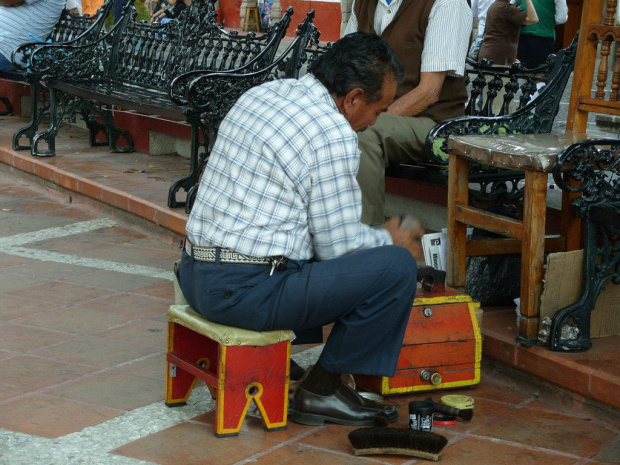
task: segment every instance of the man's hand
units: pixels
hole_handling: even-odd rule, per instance
[[[384,228],[389,232],[395,245],[399,245],[408,249],[416,260],[421,260],[423,256],[421,241],[421,238],[425,232],[420,221],[411,216],[407,215],[402,222],[400,217],[396,216],[391,218],[384,224]]]

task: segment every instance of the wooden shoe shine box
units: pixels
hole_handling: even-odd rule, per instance
[[[355,375],[357,386],[385,395],[402,394],[411,392],[462,387],[476,384],[480,382],[481,336],[476,312],[480,305],[462,292],[447,287],[443,290],[434,293],[418,289],[404,338],[395,376],[389,377]]]

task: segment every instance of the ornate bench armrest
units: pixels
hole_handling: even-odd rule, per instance
[[[191,109],[200,111],[200,118],[216,121],[221,120],[243,93],[251,88],[267,81],[280,62],[276,61],[264,69],[247,73],[223,72],[205,74],[196,78],[188,84],[185,96],[187,104]]]
[[[212,70],[195,70],[180,74],[173,78],[169,85],[169,97],[178,105],[204,109],[213,105],[218,106],[212,102],[204,102],[205,97],[221,100],[219,96],[211,90],[216,87],[227,88],[232,85],[235,89],[233,95],[240,96],[243,91],[268,80],[279,77],[292,77],[293,69],[297,70],[302,48],[306,46],[311,39],[317,32],[312,22],[315,13],[312,9],[297,29],[297,36],[279,56],[275,57],[278,48],[282,37],[275,39],[252,60],[240,68],[228,70],[220,70],[216,72]],[[288,15],[292,15],[293,10],[289,7],[283,19]],[[223,83],[213,83],[217,79],[221,79]]]
[[[95,40],[85,43],[74,42],[68,43],[51,43],[38,46],[32,53],[29,65],[28,72],[45,79],[74,78],[87,76],[99,69],[102,69],[101,63],[110,59],[110,50],[113,44],[116,33],[123,25],[123,21],[118,21],[109,31]]]
[[[216,73],[240,73],[256,71],[262,68],[270,65],[273,61],[282,40],[285,35],[294,11],[292,7],[288,7],[281,19],[275,24],[269,28],[267,41],[263,48],[252,58],[248,62],[237,68],[225,70],[205,69],[196,69],[176,75],[170,82],[168,86],[168,93],[172,101],[179,105],[183,106],[188,104],[186,96],[189,90],[189,86],[199,77]],[[246,37],[250,40],[256,39],[256,41],[261,40],[252,32]],[[223,33],[228,34],[224,30]]]
[[[62,13],[56,25],[45,43],[43,39],[22,44],[15,49],[12,53],[11,58],[14,65],[19,71],[26,73],[30,73],[34,70],[30,67],[34,51],[39,49],[43,44],[47,43],[51,45],[75,45],[88,40],[93,40],[97,38],[105,25],[105,20],[112,10],[113,0],[107,0],[99,9],[93,17],[86,15],[82,16],[76,13],[72,13],[65,9]]]
[[[573,201],[579,209],[587,209],[589,205],[611,202],[620,203],[620,139],[603,139],[585,140],[572,144],[559,156],[553,169],[553,176],[558,187],[568,192],[582,194]]]
[[[483,135],[496,134],[500,135],[513,134],[531,134],[543,132],[535,114],[524,109],[510,115],[494,117],[475,117],[467,116],[449,119],[439,124],[432,129],[426,139],[425,148],[428,158],[438,164],[447,166],[448,162],[447,142],[450,135]]]

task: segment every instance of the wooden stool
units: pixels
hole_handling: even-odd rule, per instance
[[[524,345],[533,345],[537,342],[540,299],[543,285],[544,255],[545,250],[552,252],[573,250],[579,247],[579,232],[573,227],[569,195],[563,195],[561,235],[553,237],[545,237],[548,176],[559,154],[573,142],[584,139],[584,134],[551,134],[468,136],[454,136],[449,138],[448,238],[446,277],[446,285],[458,288],[466,284],[466,256],[521,253],[520,329],[517,341]],[[468,202],[469,166],[470,162],[525,172],[523,221],[519,221],[470,206]],[[467,225],[501,234],[503,238],[466,241]]]
[[[249,7],[246,7],[244,20],[243,31],[249,31],[251,25],[255,31],[259,32],[261,31],[259,10],[257,6]]]
[[[205,382],[216,399],[215,424],[215,437],[237,436],[252,399],[258,408],[265,428],[270,431],[285,429],[287,422],[289,379],[290,342],[295,337],[293,332],[287,330],[263,332],[256,332],[217,324],[206,320],[187,304],[171,305],[168,311],[168,337],[165,403],[168,407],[185,405],[198,378]]]

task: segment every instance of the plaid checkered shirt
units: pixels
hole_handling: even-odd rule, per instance
[[[360,158],[357,136],[345,118],[339,112],[333,99],[325,87],[310,74],[298,80],[277,80],[251,89],[238,100],[221,124],[216,142],[202,178],[186,228],[187,237],[194,245],[225,247],[237,252],[257,257],[284,256],[292,260],[331,259],[363,249],[392,243],[390,234],[384,229],[375,229],[361,223],[361,192],[356,179]]]

